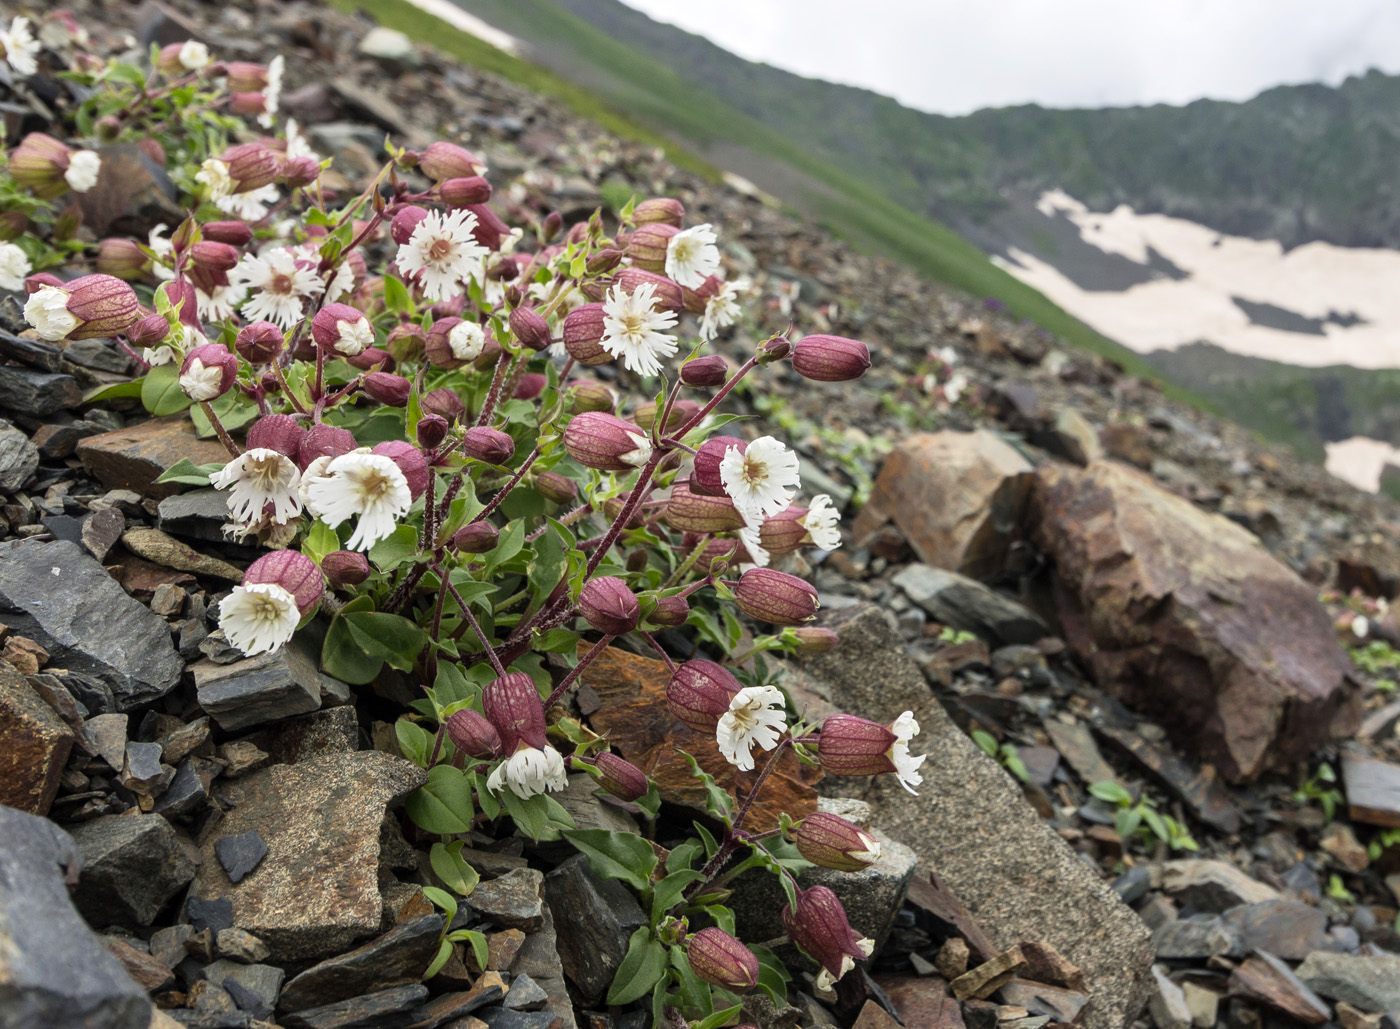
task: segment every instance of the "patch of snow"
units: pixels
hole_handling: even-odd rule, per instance
[[[520,56],[522,49],[520,41],[509,34],[496,28],[478,17],[464,10],[448,0],[408,0],[414,6],[465,32],[474,36],[511,55]]]
[[[1354,437],[1344,441],[1326,444],[1326,468],[1329,473],[1359,488],[1373,493],[1379,491],[1380,477],[1385,465],[1390,464],[1400,467],[1400,449],[1386,442],[1364,437]]]

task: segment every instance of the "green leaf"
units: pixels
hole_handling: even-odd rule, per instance
[[[704,850],[698,841],[686,840],[671,850],[666,859],[665,864],[666,872],[671,873],[691,867],[697,858]]]
[[[357,611],[370,611],[373,607],[373,599],[368,597],[358,597],[348,603],[332,620],[323,643],[321,659],[322,667],[327,673],[351,685],[362,685],[370,683],[378,674],[384,662],[382,658],[369,655],[357,644],[348,625],[347,616]]]
[[[564,831],[563,836],[587,857],[593,873],[603,879],[621,879],[639,891],[646,891],[650,885],[650,874],[659,862],[650,842],[632,833],[600,829]]]
[[[399,671],[411,671],[428,638],[427,632],[405,617],[381,612],[356,612],[342,616],[354,641],[366,654],[383,659]]]
[[[701,781],[706,791],[706,809],[711,814],[727,821],[733,810],[733,802],[728,792],[719,787],[712,776],[703,770],[693,756],[682,751],[682,756],[686,759],[693,777]]]
[[[473,813],[471,783],[462,771],[449,765],[437,765],[428,772],[428,783],[408,797],[405,807],[411,819],[426,832],[438,835],[449,835],[470,832]]]
[[[220,422],[228,432],[233,432],[252,421],[257,415],[258,409],[251,401],[237,393],[230,392],[212,402],[211,406]],[[190,414],[196,430],[197,437],[207,439],[215,436],[216,432],[211,422],[200,406],[196,405],[191,407]]]
[[[208,486],[212,476],[225,466],[221,463],[214,463],[195,465],[187,458],[182,458],[156,478],[156,483],[170,482],[187,485]]]
[[[178,369],[173,363],[152,368],[144,378],[140,395],[143,406],[154,416],[161,417],[176,414],[189,408],[193,402],[182,391],[178,382]]]
[[[144,377],[97,387],[84,394],[82,401],[84,404],[93,403],[120,398],[133,398],[141,396],[144,381]]]
[[[977,745],[981,749],[989,756],[995,759],[998,755],[999,746],[994,736],[983,730],[973,730],[971,734],[973,740]]]
[[[710,987],[697,976],[691,966],[684,948],[677,946],[669,949],[669,958],[679,989],[680,1006],[686,1010],[706,1015],[714,1011]]]
[[[420,726],[406,718],[398,720],[395,724],[396,736],[401,752],[420,767],[426,768],[434,737]]]
[[[1112,804],[1132,804],[1132,796],[1123,786],[1115,781],[1105,781],[1091,784],[1088,789],[1093,796]]]
[[[1170,840],[1171,836],[1162,818],[1157,812],[1150,809],[1143,809],[1142,814],[1143,820],[1155,836],[1162,841]]]
[[[687,886],[704,878],[700,872],[692,869],[682,869],[668,875],[653,886],[651,924],[656,925],[661,919],[680,899],[683,892]]]
[[[582,637],[580,633],[561,628],[555,628],[536,636],[533,647],[540,652],[573,655],[577,653],[578,643]]]
[[[435,701],[439,708],[444,711],[471,699],[481,691],[468,680],[458,665],[443,660],[439,665],[433,688]]]
[[[737,1018],[742,1010],[742,1004],[717,1011],[696,1023],[692,1024],[691,1029],[720,1029],[730,1023],[733,1019]]]
[[[311,526],[301,547],[301,552],[312,560],[319,566],[325,556],[340,549],[339,539],[335,530],[318,518]]]
[[[411,312],[412,302],[410,295],[404,283],[392,276],[384,276],[384,304],[387,310],[397,314]]]
[[[549,813],[544,793],[525,799],[520,798],[509,787],[500,790],[496,795],[501,804],[514,821],[517,827],[533,840],[539,841],[549,828]]]
[[[374,544],[368,553],[369,560],[382,571],[389,571],[418,554],[418,530],[408,525],[400,525],[387,537]]]
[[[487,557],[483,579],[489,579],[496,569],[520,553],[524,545],[525,523],[523,519],[516,519],[508,524],[504,530],[499,534],[497,547]]]
[[[646,995],[665,973],[667,964],[667,948],[654,938],[649,927],[643,926],[636,930],[630,939],[627,953],[618,969],[606,999],[608,1005],[628,1004]]]
[[[447,916],[446,920],[449,924],[456,914],[458,909],[457,900],[449,894],[433,886],[423,886],[422,891],[424,896],[437,906],[443,909]]]
[[[1135,833],[1142,820],[1142,811],[1138,808],[1126,808],[1119,811],[1115,819],[1115,829],[1125,841]]]
[[[749,948],[759,960],[759,986],[779,1008],[785,1007],[787,999],[786,983],[791,980],[791,976],[787,971],[780,959],[769,949],[760,945],[751,945]]]
[[[460,856],[465,844],[462,840],[446,845],[436,842],[430,850],[430,863],[433,870],[444,883],[457,894],[464,897],[469,896],[479,882],[479,875],[476,869]]]
[[[735,917],[732,911],[726,906],[715,904],[713,905],[706,905],[703,909],[721,930],[731,935],[735,935]]]
[[[446,938],[454,942],[467,942],[471,944],[478,968],[485,968],[489,959],[489,944],[484,934],[474,930],[467,929],[451,932]]]
[[[562,580],[568,567],[567,553],[564,544],[552,523],[535,544],[535,555],[528,573],[528,581],[532,591],[532,595],[524,614],[525,619],[533,616],[545,602],[551,593]]]
[[[452,955],[453,950],[452,943],[444,938],[440,943],[437,954],[424,973],[423,980],[432,979],[445,965]]]

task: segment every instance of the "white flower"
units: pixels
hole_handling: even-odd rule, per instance
[[[92,189],[98,180],[101,163],[100,155],[90,150],[78,150],[70,155],[69,166],[64,175],[65,180],[74,191],[84,193]]]
[[[277,451],[266,448],[254,448],[232,460],[210,479],[211,485],[219,489],[233,488],[227,501],[230,513],[238,522],[249,523],[260,518],[267,504],[274,505],[272,521],[280,525],[301,512],[302,504],[299,494],[301,475],[295,463]]]
[[[195,181],[207,186],[209,199],[214,200],[227,196],[232,192],[234,185],[228,164],[214,157],[210,157],[204,160],[195,176]]]
[[[268,184],[256,189],[214,198],[215,205],[219,210],[242,220],[253,222],[259,221],[267,215],[270,205],[278,199],[277,186]]]
[[[961,371],[953,374],[943,386],[944,397],[950,405],[956,405],[962,394],[970,383],[969,377]]]
[[[818,992],[824,992],[832,990],[836,982],[854,968],[854,958],[848,954],[843,954],[839,974],[834,976],[824,968],[818,974],[815,981],[815,986]],[[857,946],[868,958],[874,949],[874,940],[867,938],[862,938],[857,941]]]
[[[21,75],[33,75],[38,71],[36,58],[40,48],[38,41],[32,36],[27,17],[14,17],[8,31],[0,31],[0,45],[4,48],[6,59],[13,69]]]
[[[258,124],[264,128],[271,128],[280,105],[280,96],[285,65],[285,58],[279,54],[270,61],[267,70],[267,84],[263,91],[264,99],[264,111],[258,118]]]
[[[639,468],[646,464],[651,458],[653,449],[650,439],[644,434],[629,432],[627,434],[632,442],[636,444],[636,449],[619,455],[619,460],[628,465]]]
[[[686,288],[697,289],[720,268],[720,256],[717,244],[717,235],[710,224],[702,224],[680,232],[670,238],[667,248],[665,271],[667,276]]]
[[[765,751],[772,751],[786,728],[783,693],[774,685],[742,688],[731,700],[728,711],[719,719],[716,731],[717,742],[721,752],[728,761],[742,771],[750,771],[755,767],[750,749],[755,743]]]
[[[750,523],[776,515],[787,507],[800,484],[800,464],[796,454],[772,436],[765,436],[752,441],[742,453],[737,446],[728,448],[720,464],[721,481],[739,513]]]
[[[771,555],[760,543],[761,521],[751,525],[746,525],[737,531],[744,546],[752,561],[752,567],[768,567],[771,561]]]
[[[283,587],[272,583],[255,583],[237,587],[219,604],[220,625],[229,643],[249,656],[277,649],[291,639],[301,618],[295,597]]]
[[[156,260],[152,270],[157,278],[168,281],[174,279],[174,273],[168,264],[173,254],[173,243],[166,234],[169,230],[168,225],[161,223],[150,230],[148,237],[148,246]]]
[[[807,514],[801,520],[816,546],[825,551],[832,551],[842,546],[839,528],[839,513],[833,506],[829,495],[821,494],[814,498]]]
[[[662,367],[657,357],[673,357],[678,347],[675,337],[659,331],[674,326],[678,320],[674,312],[656,310],[655,283],[645,282],[628,295],[617,286],[611,287],[604,304],[604,334],[599,344],[613,357],[623,357],[625,369],[647,376],[660,374]]]
[[[191,399],[197,402],[211,400],[221,395],[224,372],[222,365],[215,364],[207,366],[198,358],[194,358],[178,377],[178,383],[182,391]]]
[[[717,293],[707,301],[706,308],[701,320],[701,336],[710,339],[720,330],[735,323],[742,312],[737,298],[749,288],[749,281],[746,277],[732,282],[722,282]]]
[[[336,327],[338,335],[333,345],[337,352],[350,356],[356,356],[375,343],[374,331],[369,321],[364,316],[354,321],[337,320]]]
[[[350,294],[355,288],[355,272],[348,261],[343,261],[337,268],[326,287],[325,302],[333,303]],[[319,252],[315,252],[314,260],[319,261]]]
[[[189,71],[196,71],[205,67],[210,63],[211,57],[208,48],[204,43],[194,40],[187,40],[180,48],[178,52],[178,60],[182,67]]]
[[[208,293],[196,286],[197,314],[202,321],[219,321],[232,317],[237,306],[242,303],[246,296],[246,288],[240,285],[229,284],[225,286],[215,286],[212,293]]]
[[[469,320],[462,320],[448,332],[448,344],[454,359],[461,361],[473,361],[483,352],[486,342],[486,333],[479,323]]]
[[[246,254],[229,273],[230,283],[247,289],[251,296],[242,306],[242,313],[250,320],[270,320],[286,331],[293,328],[303,319],[304,301],[315,295],[323,286],[321,278],[312,268],[299,267],[292,251],[278,246],[267,251],[261,256]]]
[[[435,303],[448,299],[458,287],[460,280],[469,274],[474,263],[485,257],[488,251],[476,242],[472,234],[477,224],[476,214],[465,210],[457,210],[444,215],[434,210],[419,222],[408,242],[399,247],[395,259],[400,269],[407,275],[417,273],[427,299]]]
[[[23,289],[25,280],[31,269],[31,264],[23,249],[13,243],[0,241],[0,289],[19,291]]]
[[[562,757],[556,749],[547,745],[543,750],[522,744],[515,753],[497,767],[488,778],[487,789],[493,793],[498,792],[504,783],[519,797],[527,799],[538,794],[566,789],[568,785],[568,776]]]
[[[310,157],[319,164],[322,160],[321,155],[314,150],[300,131],[299,126],[295,119],[288,118],[285,128],[286,148],[285,158],[290,161],[303,157]]]
[[[308,506],[332,528],[355,515],[359,516],[358,526],[346,545],[348,549],[366,551],[378,541],[392,534],[398,522],[408,511],[412,502],[411,492],[403,473],[389,457],[368,453],[351,453],[337,456],[327,465],[324,476],[312,480],[308,486]]]
[[[909,753],[908,744],[910,739],[919,732],[919,726],[911,711],[904,711],[889,727],[896,737],[896,742],[891,746],[890,757],[896,767],[896,774],[901,785],[912,794],[917,795],[913,787],[921,784],[923,780],[918,770],[927,758],[927,754],[914,757]]]
[[[27,322],[36,329],[42,339],[52,342],[63,339],[79,325],[79,319],[67,310],[68,294],[58,287],[45,285],[29,296],[24,308],[24,315]]]
[[[157,347],[144,347],[140,356],[151,368],[172,363],[176,354],[170,347],[162,345]]]
[[[309,488],[313,482],[327,478],[327,468],[334,457],[327,455],[316,457],[302,472],[298,491],[298,495],[303,505],[310,510]],[[370,448],[362,448],[359,452],[368,453]]]

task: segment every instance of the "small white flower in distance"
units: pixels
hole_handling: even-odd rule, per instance
[[[282,524],[301,512],[300,486],[301,475],[295,463],[277,451],[266,448],[254,448],[232,460],[209,480],[218,489],[232,488],[228,500],[229,513],[239,522],[250,523],[260,518],[267,504],[274,505],[272,522]]]
[[[896,742],[891,746],[890,757],[896,767],[896,775],[901,785],[912,794],[916,793],[913,787],[922,784],[922,775],[917,771],[927,758],[926,754],[915,757],[909,753],[908,742],[920,731],[919,726],[911,711],[904,711],[889,727],[896,737]]]
[[[660,331],[676,325],[677,317],[674,312],[656,310],[655,285],[646,281],[629,294],[614,286],[610,289],[604,304],[604,334],[599,344],[613,357],[622,357],[626,369],[647,376],[660,374],[662,367],[658,358],[674,356],[678,348],[675,337]]]
[[[720,751],[728,761],[742,771],[752,770],[755,764],[750,750],[755,743],[766,752],[774,749],[786,727],[783,693],[774,685],[742,688],[731,700],[728,711],[719,719],[716,730],[716,738]]]
[[[483,352],[486,342],[486,333],[479,323],[463,319],[448,332],[448,344],[454,359],[461,361],[473,361]]]
[[[283,587],[272,583],[256,583],[237,587],[222,602],[219,609],[220,625],[229,643],[249,656],[275,650],[290,640],[301,618],[295,596]]]
[[[23,249],[11,242],[0,242],[0,288],[13,291],[23,291],[25,279],[31,269],[31,264]]]
[[[182,67],[189,71],[196,71],[207,66],[211,60],[210,52],[204,43],[194,40],[187,40],[178,51],[178,60]]]
[[[665,264],[666,275],[683,287],[695,289],[704,284],[705,280],[720,269],[720,255],[717,245],[717,235],[710,224],[701,224],[673,235],[668,243]]]
[[[543,750],[527,746],[522,743],[515,753],[500,764],[488,778],[487,789],[493,793],[499,792],[503,784],[523,800],[542,793],[565,789],[568,785],[568,776],[562,757],[556,749],[547,745]]]
[[[772,436],[763,436],[748,444],[742,452],[737,446],[729,447],[720,463],[721,482],[740,514],[751,524],[776,515],[787,507],[800,484],[800,464],[796,454]]]
[[[321,277],[310,267],[298,267],[292,251],[279,247],[267,251],[261,256],[249,254],[244,256],[229,274],[230,283],[248,289],[250,297],[242,306],[242,313],[249,321],[270,320],[286,331],[294,328],[303,318],[305,301],[315,295],[322,287]]]
[[[285,126],[286,148],[286,160],[293,160],[303,157],[310,157],[319,164],[324,158],[310,146],[305,136],[301,134],[297,120],[288,118]]]
[[[821,494],[814,498],[807,513],[801,521],[815,545],[826,552],[837,549],[842,545],[839,527],[839,513],[833,506],[829,495]]]
[[[307,488],[309,507],[332,528],[352,517],[359,515],[358,526],[345,546],[349,549],[367,551],[377,542],[392,534],[398,522],[408,511],[412,502],[410,489],[403,473],[390,457],[369,453],[348,453],[334,458],[326,467],[324,476],[312,479]]]
[[[477,243],[472,234],[477,224],[477,216],[472,212],[462,209],[445,214],[433,210],[417,224],[409,240],[398,248],[395,261],[406,275],[418,274],[426,298],[434,303],[449,299],[458,288],[459,283],[489,251]]]
[[[245,221],[256,222],[265,217],[272,203],[276,202],[279,194],[275,185],[269,184],[253,190],[213,198],[215,206],[223,212]]]
[[[68,294],[57,287],[45,285],[29,296],[24,308],[24,315],[27,322],[36,329],[42,339],[53,342],[63,339],[79,325],[79,319],[67,310]]]
[[[338,320],[335,325],[339,335],[334,345],[335,350],[348,356],[357,356],[374,344],[374,329],[366,318],[362,317],[356,321]]]
[[[731,282],[722,283],[717,293],[707,301],[706,308],[701,320],[701,336],[708,339],[714,336],[722,329],[735,323],[742,311],[738,301],[739,296],[750,288],[750,281],[746,278],[741,278]]]
[[[195,181],[207,187],[209,199],[216,201],[231,195],[234,184],[229,172],[229,165],[213,156],[203,161],[198,172],[195,176]]]
[[[222,395],[223,368],[217,364],[205,366],[200,359],[194,358],[178,378],[178,383],[182,391],[193,401],[206,401]]]
[[[0,31],[0,45],[4,48],[6,60],[16,72],[22,75],[34,75],[37,71],[37,63],[36,59],[41,46],[31,33],[29,19],[21,16],[13,19],[8,31]]]
[[[144,347],[141,353],[142,360],[146,362],[149,366],[154,367],[174,363],[175,352],[169,346],[161,346],[157,347]]]
[[[264,110],[257,120],[259,125],[265,128],[271,128],[280,106],[280,95],[282,90],[285,60],[279,53],[269,62],[267,72],[267,84],[263,91],[264,99]]]
[[[91,150],[78,150],[69,157],[69,166],[64,175],[65,180],[74,191],[81,193],[88,192],[97,183],[101,165],[100,155]]]
[[[954,373],[943,386],[944,397],[951,406],[956,404],[970,383],[968,376],[960,371]]]
[[[224,286],[215,286],[212,293],[206,293],[203,289],[196,287],[197,310],[199,318],[205,321],[220,321],[232,317],[238,305],[242,303],[246,296],[246,287],[231,284]]]

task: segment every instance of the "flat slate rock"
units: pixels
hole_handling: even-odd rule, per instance
[[[504,928],[514,928],[529,932],[539,929],[543,924],[543,898],[544,874],[534,869],[520,867],[496,878],[479,883],[470,898],[472,908],[484,919]]]
[[[1342,767],[1350,816],[1354,821],[1389,827],[1400,827],[1400,765],[1346,754],[1343,758]]]
[[[228,453],[218,440],[199,440],[189,418],[182,415],[168,418],[152,419],[120,429],[88,437],[77,443],[77,454],[86,470],[110,489],[129,489],[151,498],[160,499],[180,492],[186,487],[173,483],[155,483],[158,476],[186,457],[195,464],[228,462]]]
[[[250,830],[244,833],[218,838],[215,843],[215,852],[231,883],[238,883],[258,865],[266,855],[268,847],[256,830]]]
[[[346,1000],[358,995],[419,982],[438,950],[445,919],[439,913],[417,917],[395,925],[388,933],[352,951],[326,960],[306,970],[287,983],[281,995],[280,1006],[284,1011],[296,1011]]]
[[[50,653],[50,665],[95,678],[111,690],[117,710],[126,710],[164,695],[177,684],[184,665],[173,645],[168,623],[128,595],[93,557],[71,542],[27,540],[0,544],[0,619],[16,634],[32,638]]]
[[[195,869],[171,824],[159,814],[106,816],[76,826],[71,833],[83,855],[83,870],[74,894],[76,905],[93,926],[119,924],[131,927],[151,925],[159,911],[194,877]]]
[[[428,997],[428,988],[420,984],[403,986],[281,1016],[281,1025],[286,1029],[406,1029],[415,1022],[416,1010]]]
[[[1384,955],[1366,956],[1317,952],[1310,955],[1297,970],[1298,977],[1315,992],[1339,1001],[1345,1001],[1365,1011],[1395,1013],[1400,1011],[1400,955]]]
[[[318,709],[321,703],[320,679],[315,659],[303,647],[293,643],[274,651],[226,664],[205,660],[192,666],[199,704],[224,731],[235,732],[252,726],[305,714]]]

